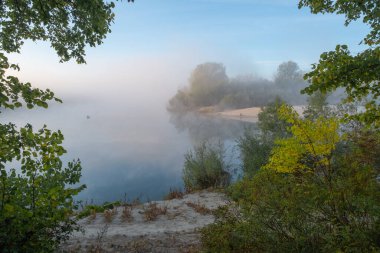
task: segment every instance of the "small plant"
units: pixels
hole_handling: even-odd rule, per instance
[[[103,214],[104,216],[105,221],[108,223],[112,222],[112,221],[114,217],[117,213],[117,209],[115,206],[113,209],[109,209],[105,210]]]
[[[133,207],[141,205],[141,201],[139,197],[138,197],[134,199],[130,202],[130,205]]]
[[[157,203],[148,203],[150,204],[146,207],[144,207],[144,212],[143,212],[145,220],[148,221],[152,221],[156,220],[159,215],[165,215],[167,212],[167,208],[166,206],[162,207],[158,206]]]
[[[82,210],[77,214],[77,218],[81,219],[90,216],[94,216],[93,215],[96,217],[96,214],[95,215],[94,214],[94,212],[97,213],[101,213],[105,211],[105,210],[114,209],[118,206],[122,206],[123,205],[121,201],[117,201],[115,202],[106,202],[102,205],[96,205],[92,204],[88,205],[84,205],[80,203],[81,204],[81,208]]]
[[[99,253],[104,252],[103,245],[103,240],[106,235],[108,231],[108,224],[105,224],[102,228],[102,229],[97,232],[97,236],[95,244],[90,247],[89,252],[92,253]]]
[[[104,212],[105,208],[103,206],[93,205],[86,205],[88,206],[84,206],[83,210],[81,211],[77,214],[77,218],[80,219],[90,216],[95,216],[96,218],[96,213]]]
[[[128,205],[124,205],[122,210],[122,214],[121,217],[123,221],[131,221],[133,220],[132,211],[132,206]]]
[[[185,156],[185,162],[183,172],[183,179],[185,186],[186,192],[190,192],[196,190],[206,189],[211,187],[214,188],[225,187],[229,185],[231,177],[230,173],[228,171],[228,167],[224,160],[224,149],[220,146],[216,146],[210,145],[205,142],[200,145],[195,147],[193,151],[188,152]]]
[[[97,215],[97,214],[96,210],[93,209],[90,211],[91,213],[89,217],[89,221],[94,221],[96,219]]]
[[[204,205],[199,203],[200,202],[196,203],[190,202],[186,202],[186,205],[192,208],[198,213],[202,214],[203,215],[211,214],[213,212],[209,209]]]
[[[164,200],[181,199],[183,198],[184,194],[180,189],[172,188],[170,188],[169,192],[164,198]]]

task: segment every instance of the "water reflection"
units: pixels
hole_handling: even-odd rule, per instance
[[[47,110],[42,109],[7,111],[0,114],[1,123],[14,122],[19,126],[31,123],[36,130],[46,124],[53,130],[61,129],[65,137],[64,147],[69,151],[62,159],[67,162],[75,158],[81,158],[83,170],[81,182],[88,186],[76,199],[98,203],[123,199],[125,192],[130,199],[139,197],[143,200],[149,200],[161,199],[170,187],[182,187],[182,170],[184,155],[195,144],[207,139],[222,140],[225,144],[230,153],[234,151],[234,142],[249,124],[237,121],[212,118],[191,114],[179,116],[169,115],[162,102],[148,106],[142,102],[130,101],[126,100],[113,102],[109,100],[81,100],[81,103],[76,103],[72,100],[64,98],[65,104],[54,104]]]
[[[243,132],[247,129],[255,128],[255,124],[249,122],[245,122],[237,120],[218,118],[220,117],[206,115],[195,113],[190,112],[190,113],[179,114],[173,113],[170,114],[170,122],[173,123],[176,128],[179,132],[188,132],[190,140],[193,145],[197,145],[202,142],[206,140],[213,141],[227,141],[235,140],[240,137]]]

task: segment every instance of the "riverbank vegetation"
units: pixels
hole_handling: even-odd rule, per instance
[[[61,158],[66,152],[62,145],[64,137],[60,131],[52,131],[46,126],[38,130],[28,124],[24,127],[2,121],[0,125],[0,252],[53,252],[74,231],[79,229],[73,214],[75,208],[73,197],[86,187],[79,184],[81,173],[81,164],[79,160],[74,160],[65,166]],[[110,30],[110,26],[114,19],[113,9],[115,5],[111,2],[107,3],[102,1],[27,1],[1,1],[0,6],[1,27],[0,32],[0,113],[25,107],[31,109],[36,107],[47,108],[49,102],[61,102],[52,91],[35,88],[28,82],[22,82],[17,76],[11,75],[20,70],[19,66],[8,61],[9,54],[20,52],[25,41],[47,41],[58,55],[61,62],[66,62],[72,59],[79,63],[85,63],[85,48],[89,46],[94,47],[102,42]]]
[[[242,137],[239,146],[243,155],[243,166],[244,176],[229,188],[229,194],[236,204],[219,210],[217,222],[201,230],[204,252],[380,252],[380,204],[379,161],[380,143],[378,110],[379,60],[379,15],[376,14],[379,7],[377,1],[367,1],[364,5],[354,1],[342,2],[338,1],[306,0],[299,3],[299,7],[309,7],[313,13],[336,13],[346,15],[346,24],[363,17],[363,21],[371,27],[370,32],[362,42],[369,48],[356,55],[351,55],[346,45],[338,45],[335,51],[323,53],[318,64],[313,65],[313,70],[305,75],[310,85],[301,92],[311,94],[308,107],[301,116],[289,105],[283,104],[273,110],[275,117],[261,117],[261,121],[267,118],[274,120],[271,124],[259,123],[260,132],[257,136],[247,135]],[[347,95],[343,105],[338,107],[327,107],[324,94],[343,86]],[[357,102],[364,102],[366,109],[361,111],[357,109]],[[278,124],[287,131],[280,131],[283,135],[277,135]],[[274,138],[267,141],[268,134]]]
[[[162,220],[169,225],[184,212],[191,210],[192,220],[196,223],[200,216],[211,216],[198,224],[187,226],[194,231],[202,227],[201,237],[204,252],[380,252],[380,132],[379,78],[380,68],[380,21],[378,1],[347,1],[301,0],[298,7],[309,7],[312,13],[337,13],[345,16],[346,24],[361,18],[371,31],[362,39],[363,51],[353,55],[346,45],[337,45],[334,51],[324,52],[309,73],[303,73],[295,62],[289,61],[279,65],[274,80],[246,77],[229,78],[221,63],[205,63],[197,66],[192,73],[187,87],[180,89],[167,106],[169,112],[181,115],[207,107],[217,110],[258,106],[264,107],[258,118],[258,131],[248,131],[237,140],[242,162],[242,177],[233,182],[230,165],[226,163],[222,148],[206,142],[197,145],[185,155],[183,178],[185,190],[189,192],[210,188],[225,188],[233,202],[228,202],[221,196],[215,194],[209,198],[225,206],[215,211],[211,201],[200,202],[201,194],[185,195],[179,190],[173,190],[168,194],[167,199],[178,198],[177,205],[165,206],[166,202],[150,203],[136,207],[133,203],[121,202],[87,206],[77,213],[73,198],[86,187],[80,184],[81,164],[78,159],[64,165],[61,158],[66,152],[62,145],[64,137],[60,131],[52,131],[46,127],[36,130],[30,124],[20,127],[11,122],[0,124],[0,252],[53,252],[75,231],[80,229],[76,219],[87,217],[86,222],[95,222],[101,217],[104,223],[111,224],[116,220],[127,223],[138,218],[147,223]],[[25,106],[29,109],[36,107],[47,108],[50,101],[62,102],[49,90],[36,89],[11,74],[20,67],[9,62],[6,54],[19,53],[25,40],[47,40],[63,62],[73,60],[84,64],[85,47],[101,44],[107,34],[114,19],[114,3],[101,1],[25,1],[1,1],[0,60],[0,113]],[[328,107],[326,95],[341,88],[346,92],[342,106]],[[296,112],[291,105],[307,103],[303,116]],[[364,110],[356,111],[357,103],[364,103]],[[212,224],[211,212],[217,216],[216,222]],[[158,226],[153,226],[139,235],[150,232]],[[298,94],[299,89],[310,97]],[[106,234],[106,226],[100,237]]]

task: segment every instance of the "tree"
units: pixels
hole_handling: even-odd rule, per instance
[[[45,126],[36,132],[30,124],[23,127],[17,127],[14,123],[0,124],[0,252],[51,252],[77,227],[72,215],[73,206],[73,197],[85,187],[77,186],[81,175],[80,160],[74,160],[65,167],[59,157],[66,152],[62,146],[63,136],[60,131],[54,132],[50,130]],[[26,105],[30,109],[36,106],[47,108],[48,102],[53,100],[61,102],[52,91],[33,88],[30,83],[22,83],[16,76],[6,75],[9,69],[19,70],[18,66],[8,62],[7,53],[19,53],[25,40],[36,40],[48,41],[59,57],[61,62],[73,59],[80,63],[85,63],[85,45],[93,47],[102,43],[105,37],[110,31],[110,25],[113,21],[114,15],[112,11],[115,3],[99,0],[75,1],[57,0],[53,1],[41,0],[20,0],[16,1],[0,1],[0,113],[6,109],[15,109]],[[11,168],[10,163],[19,164],[19,168]]]
[[[274,101],[265,106],[258,116],[258,125],[260,133],[246,129],[245,134],[238,139],[238,145],[242,159],[243,167],[244,177],[251,178],[267,163],[276,139],[286,137],[290,134],[287,128],[291,125],[280,117],[277,110],[286,103],[278,97]]]
[[[223,91],[222,87],[228,84],[228,78],[225,71],[225,67],[219,63],[205,63],[197,66],[192,73],[190,79],[190,94],[196,105],[201,106],[208,106],[217,104],[223,96]]]
[[[290,125],[286,121],[280,118],[278,112],[279,108],[286,103],[280,98],[276,97],[275,101],[271,102],[265,107],[261,110],[263,111],[258,114],[258,125],[263,134],[263,138],[269,140],[273,142],[276,138],[285,137],[289,135],[287,128]]]
[[[280,64],[277,69],[277,74],[276,72],[274,83],[278,91],[278,95],[288,103],[295,105],[299,104],[303,104],[305,101],[305,97],[300,94],[299,91],[306,87],[306,83],[303,79],[303,73],[300,69],[297,63],[292,61],[288,61]]]
[[[365,103],[366,111],[353,116],[368,125],[373,125],[380,128],[380,105],[378,99],[380,95],[380,88],[379,84],[380,80],[380,16],[378,12],[380,8],[380,2],[376,0],[360,1],[303,0],[299,1],[299,8],[305,7],[309,7],[312,13],[335,13],[345,15],[346,20],[345,25],[347,26],[353,21],[360,19],[370,27],[370,31],[364,38],[361,43],[367,46],[367,49],[353,56],[346,45],[337,45],[334,51],[326,52],[322,53],[318,63],[312,65],[312,71],[306,74],[305,78],[309,80],[310,84],[307,88],[303,90],[303,93],[311,94],[317,91],[324,93],[335,90],[340,87],[344,87],[347,94],[346,102],[350,102],[367,100]]]
[[[230,191],[238,206],[231,205],[219,211],[216,222],[203,229],[201,239],[205,252],[368,252],[376,252],[380,250],[380,216],[380,186],[378,180],[378,151],[380,147],[379,134],[362,129],[342,136],[339,127],[339,119],[320,117],[314,120],[303,119],[289,106],[283,105],[279,111],[280,118],[291,124],[289,128],[292,136],[278,139],[267,164],[258,171],[251,179],[245,178],[233,185]]]
[[[288,61],[280,64],[277,69],[277,72],[275,76],[275,83],[278,85],[283,87],[284,88],[288,88],[285,86],[303,82],[302,76],[302,72],[299,67],[298,64],[292,61]]]
[[[319,116],[323,116],[328,117],[331,112],[330,108],[328,106],[327,100],[328,94],[325,93],[325,94],[318,91],[308,97],[308,105],[303,113],[304,117],[310,119],[315,119],[319,117]]]
[[[292,134],[292,137],[279,139],[275,141],[276,145],[272,151],[272,154],[267,165],[264,166],[280,172],[291,173],[305,169],[311,169],[310,163],[311,164],[316,167],[312,169],[320,170],[324,176],[331,171],[331,164],[332,154],[335,149],[337,144],[340,140],[340,137],[338,133],[339,122],[337,118],[326,118],[321,116],[314,121],[307,119],[300,119],[299,115],[290,107],[283,104],[279,110],[279,118],[286,121],[290,125],[289,129]]]

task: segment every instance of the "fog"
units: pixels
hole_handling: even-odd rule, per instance
[[[1,123],[15,122],[19,127],[31,122],[35,130],[46,124],[49,129],[62,131],[65,137],[63,145],[68,152],[62,159],[66,162],[79,158],[83,166],[81,183],[86,184],[87,188],[76,199],[86,201],[100,203],[124,198],[124,193],[129,198],[139,197],[143,199],[161,199],[170,187],[181,187],[184,155],[196,143],[209,137],[227,139],[232,143],[238,134],[230,129],[244,129],[234,122],[233,128],[226,127],[215,132],[215,125],[227,126],[230,122],[224,123],[209,121],[205,119],[200,121],[193,119],[190,124],[204,127],[179,130],[170,120],[170,115],[166,109],[168,101],[180,87],[186,84],[193,68],[199,63],[197,58],[184,53],[174,54],[144,56],[120,58],[116,57],[111,60],[112,56],[104,57],[101,61],[94,56],[88,57],[88,65],[78,65],[74,63],[59,64],[54,60],[48,61],[38,58],[38,50],[27,50],[24,57],[21,61],[16,54],[11,60],[20,64],[21,70],[17,75],[24,81],[30,81],[34,87],[51,89],[63,100],[63,104],[51,102],[48,109],[39,108],[30,110],[21,108],[14,111],[7,110],[1,113]],[[187,62],[178,61],[181,57],[188,58]]]
[[[19,127],[30,122],[36,130],[45,124],[52,130],[62,130],[65,137],[64,147],[69,151],[64,157],[65,162],[78,158],[82,161],[83,173],[81,182],[88,186],[76,199],[99,203],[122,199],[126,193],[128,198],[159,199],[172,187],[181,187],[184,155],[193,146],[205,140],[211,139],[224,142],[227,149],[236,157],[235,140],[252,124],[197,116],[195,114],[179,115],[175,117],[167,111],[169,100],[180,89],[188,85],[192,72],[197,65],[205,61],[206,55],[195,54],[191,51],[156,54],[145,54],[123,56],[98,54],[90,54],[87,65],[78,65],[74,63],[58,64],[56,58],[48,60],[38,55],[44,50],[34,50],[35,46],[26,45],[22,60],[17,55],[10,58],[12,62],[20,63],[21,72],[16,74],[23,80],[31,82],[33,86],[52,89],[59,98],[63,99],[63,104],[52,102],[47,110],[43,109],[4,111],[1,115],[1,122],[15,122]],[[226,64],[226,73],[230,78],[232,83],[244,83],[238,74],[251,77],[255,80],[262,80],[254,84],[272,82],[275,78],[275,68],[271,77],[262,77],[258,70],[252,65],[251,72],[236,73],[237,68],[248,69],[248,65],[238,59],[221,58],[216,59]]]

